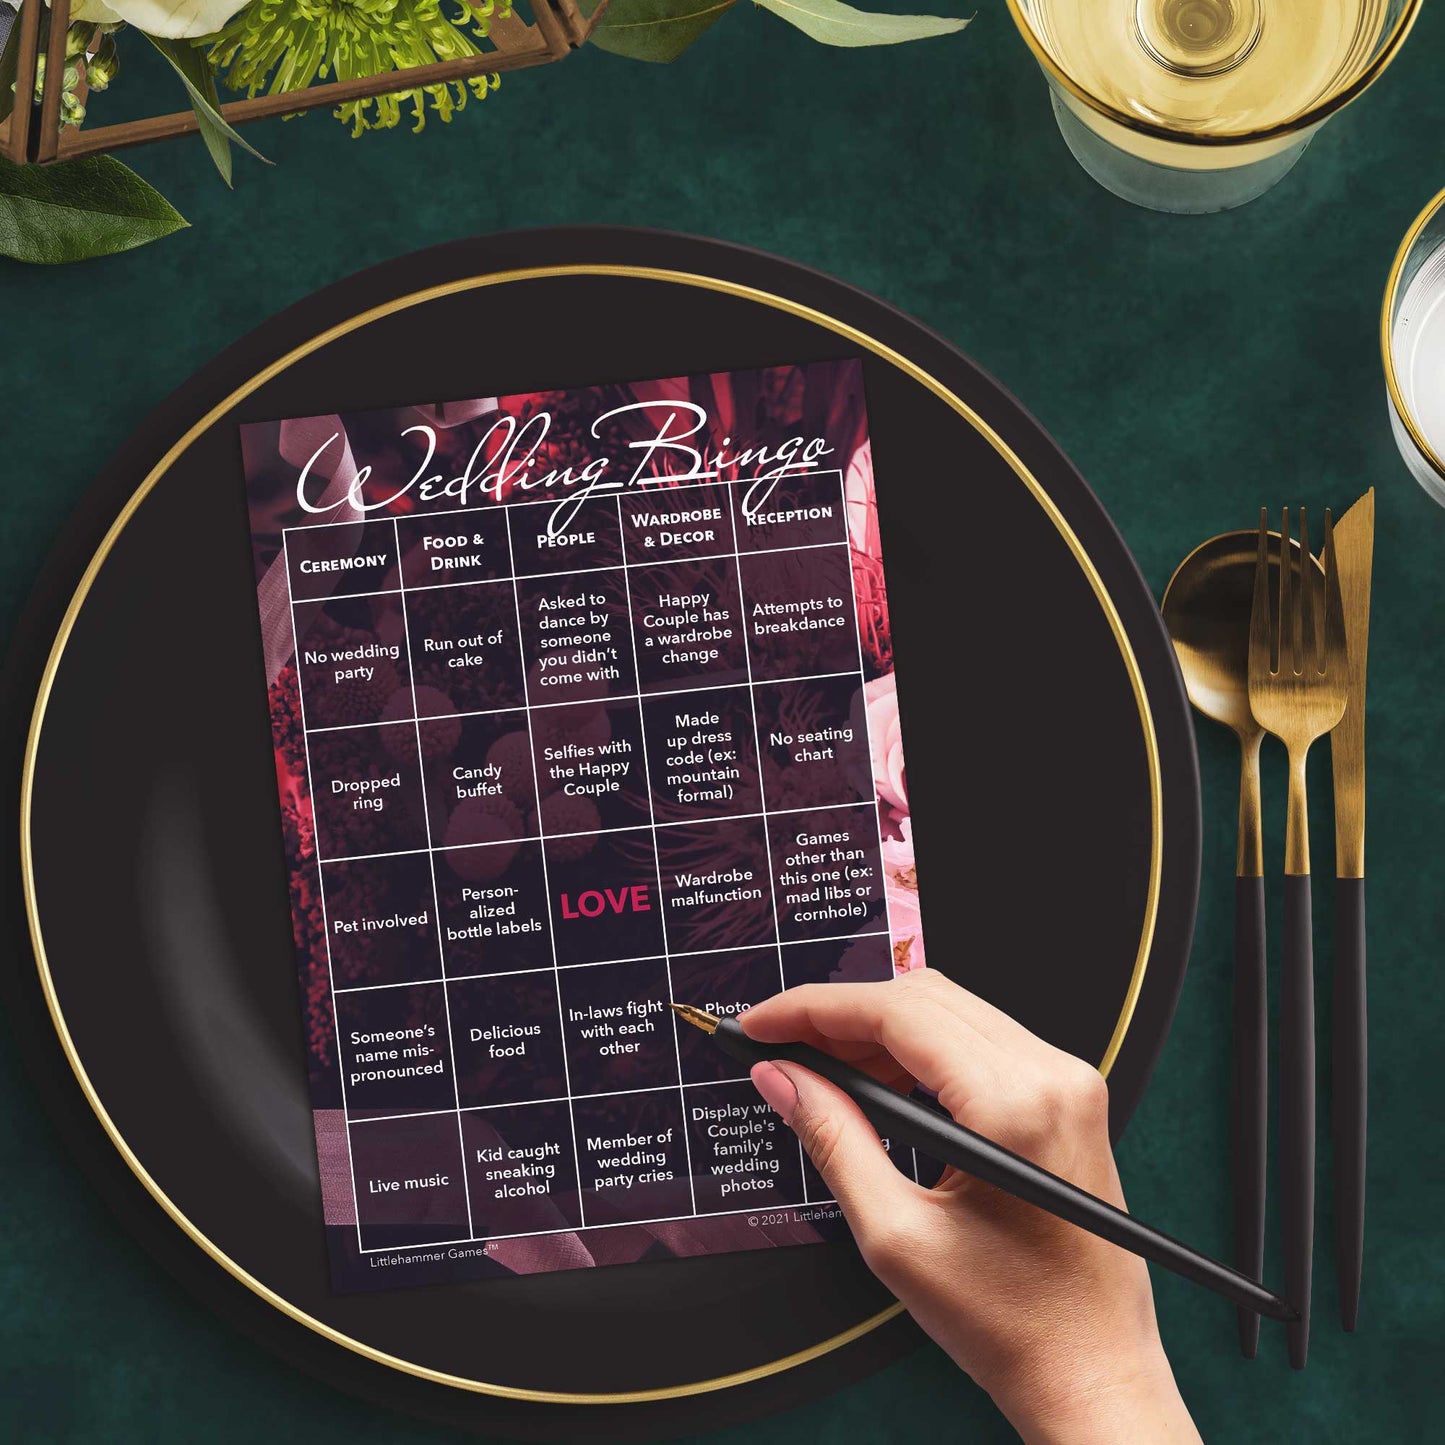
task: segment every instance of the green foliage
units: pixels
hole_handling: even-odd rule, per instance
[[[146,35],[151,43],[167,60],[182,80],[197,118],[201,137],[220,175],[228,187],[232,185],[232,160],[229,146],[233,143],[252,156],[266,163],[271,163],[238,134],[221,115],[214,74],[205,53],[188,40],[175,40]]]
[[[496,0],[469,0],[456,21],[444,18],[434,0],[363,0],[360,20],[352,5],[332,0],[318,13],[303,0],[276,0],[270,7],[247,6],[204,49],[189,41],[146,36],[181,78],[196,116],[202,140],[225,183],[232,184],[232,144],[266,161],[221,115],[214,69],[251,94],[302,87],[321,74],[345,78],[397,70],[399,81],[409,66],[478,53],[467,29],[483,39]],[[160,238],[188,224],[163,197],[122,164],[104,154],[47,167],[0,162],[0,254],[35,264],[57,264],[116,253]],[[738,0],[613,0],[591,40],[601,48],[635,59],[663,63],[676,59]],[[873,14],[834,0],[754,0],[821,43],[849,47],[892,44],[958,32],[968,19]],[[402,100],[413,101],[418,129],[428,94],[444,120],[465,102],[468,85],[480,96],[496,85],[495,75],[353,103],[340,109],[356,130],[398,122]],[[10,104],[17,26],[0,56],[0,109]],[[95,57],[97,88],[103,88],[115,71],[114,43],[108,37]],[[87,25],[75,43],[77,66],[95,29]],[[360,23],[368,44],[350,43]],[[376,119],[367,118],[366,105],[378,107]],[[597,0],[582,0],[588,14]]]
[[[662,63],[674,60],[735,4],[737,0],[612,0],[590,41],[601,48],[634,59]],[[966,18],[878,14],[857,9],[838,0],[754,0],[755,4],[770,11],[818,41],[832,46],[853,47],[893,44],[955,33],[971,22]]]
[[[634,59],[662,63],[674,60],[732,7],[736,0],[613,0],[591,38],[590,43],[608,51]]]
[[[407,72],[414,68],[483,54],[493,14],[511,15],[511,0],[461,0],[458,14],[448,14],[440,0],[257,0],[238,11],[210,40],[209,62],[231,89],[251,96],[299,91],[318,79],[344,81],[396,73],[397,91],[342,102],[332,114],[351,125],[353,135],[399,125],[405,106],[410,106],[416,132],[424,127],[427,107],[445,123],[467,104],[468,95],[484,100],[501,82],[496,72],[419,86],[407,85]]]
[[[59,264],[112,254],[154,241],[189,224],[160,194],[121,163],[106,155],[95,155],[52,166],[18,165],[0,159],[0,254],[33,264]]]
[[[821,43],[841,47],[858,47],[893,44],[955,33],[965,28],[971,19],[916,15],[902,16],[861,11],[838,0],[754,0],[757,4],[769,10]]]

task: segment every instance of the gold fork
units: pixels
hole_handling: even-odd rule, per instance
[[[1289,769],[1280,998],[1280,1171],[1281,1221],[1286,1297],[1300,1309],[1299,1322],[1287,1325],[1290,1362],[1303,1369],[1308,1353],[1314,1213],[1315,1062],[1311,897],[1305,760],[1311,744],[1339,723],[1347,702],[1348,671],[1342,601],[1330,511],[1325,512],[1324,579],[1319,579],[1311,560],[1306,512],[1300,508],[1300,548],[1291,549],[1289,508],[1282,513],[1277,621],[1271,626],[1268,574],[1269,557],[1268,514],[1262,507],[1249,644],[1249,704],[1256,722],[1286,745]]]

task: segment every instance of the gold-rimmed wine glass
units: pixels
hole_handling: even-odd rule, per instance
[[[1445,506],[1445,193],[1443,189],[1424,208],[1409,228],[1397,252],[1387,282],[1381,316],[1381,342],[1391,422],[1398,449],[1412,475],[1436,501]]]
[[[1045,73],[1058,125],[1072,153],[1090,176],[1115,194],[1146,208],[1179,213],[1203,213],[1233,208],[1259,196],[1292,168],[1321,124],[1374,82],[1397,54],[1419,13],[1422,0],[1007,0],[1012,16]]]

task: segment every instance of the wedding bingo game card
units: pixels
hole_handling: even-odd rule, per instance
[[[825,1186],[739,1068],[666,1009],[672,999],[731,1015],[788,985],[884,979],[923,962],[916,880],[860,363],[847,361],[246,424],[241,433],[333,1286],[344,1291],[811,1242],[843,1227]],[[897,1149],[894,1163],[914,1176],[928,1165]]]

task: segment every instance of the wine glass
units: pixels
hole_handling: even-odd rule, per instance
[[[1400,452],[1413,476],[1437,502],[1445,506],[1445,193],[1444,189],[1433,198],[1408,229],[1394,260],[1386,287],[1381,320],[1381,341],[1392,428]]]
[[[1093,178],[1115,194],[1145,208],[1178,213],[1208,213],[1238,206],[1262,194],[1292,168],[1319,126],[1376,80],[1403,44],[1419,12],[1422,0],[1007,0],[1011,13],[1049,81],[1055,118],[1073,155]]]

